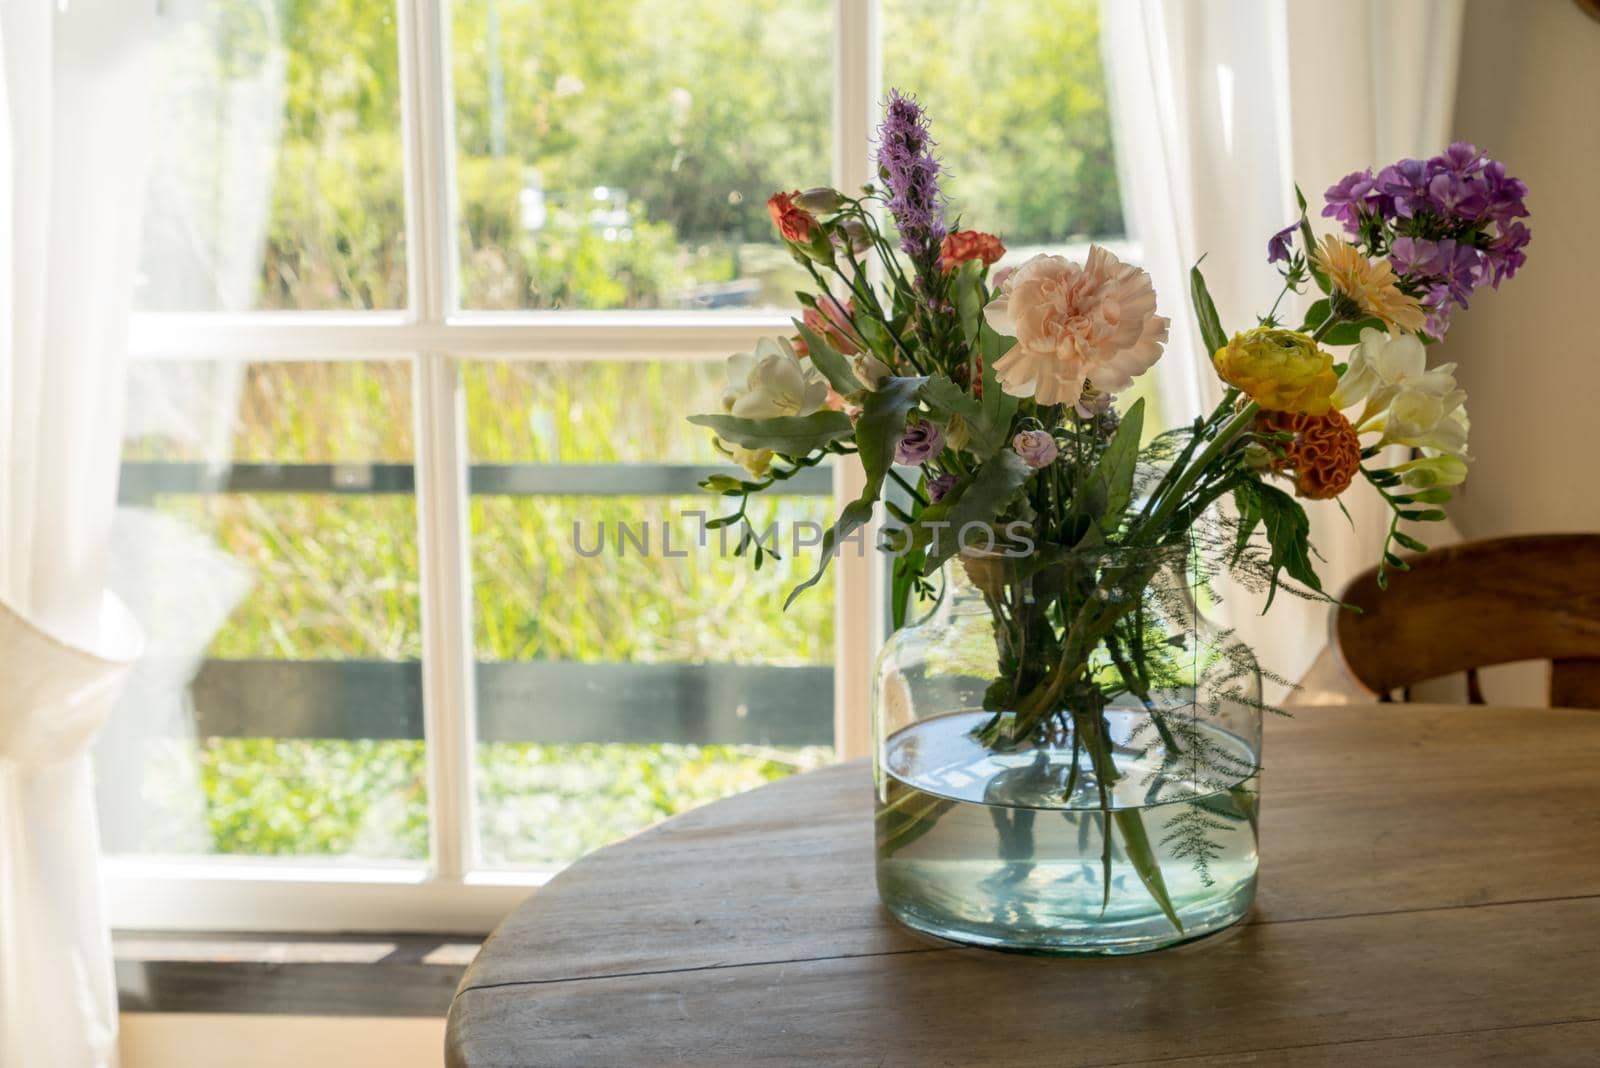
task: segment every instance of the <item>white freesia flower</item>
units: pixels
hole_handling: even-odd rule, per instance
[[[1454,363],[1447,363],[1431,370],[1426,367],[1426,352],[1423,344],[1415,335],[1407,333],[1391,335],[1369,327],[1361,331],[1360,342],[1353,351],[1347,368],[1332,399],[1335,407],[1343,410],[1365,401],[1367,417],[1390,404],[1398,393],[1405,391],[1419,392],[1443,398],[1455,390]]]
[[[727,363],[728,385],[723,394],[723,411],[736,416],[758,419],[782,416],[802,416],[812,414],[823,407],[827,400],[828,384],[809,362],[802,364],[789,342],[781,338],[762,338],[753,353],[742,353],[729,357]]]
[[[1430,453],[1465,458],[1468,423],[1465,408],[1466,393],[1458,388],[1453,374],[1456,364],[1448,363],[1428,369],[1423,343],[1412,334],[1390,335],[1374,329],[1362,330],[1361,337],[1332,402],[1340,409],[1365,401],[1362,414],[1354,421],[1359,433],[1379,433],[1379,446],[1402,445],[1421,448]]]

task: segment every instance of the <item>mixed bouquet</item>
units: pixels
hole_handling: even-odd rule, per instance
[[[739,525],[759,567],[764,551],[744,512],[747,500],[831,456],[857,455],[866,483],[823,538],[821,565],[790,597],[816,582],[844,543],[858,540],[881,499],[891,521],[882,545],[892,556],[897,625],[914,595],[935,595],[933,577],[949,557],[1000,558],[1032,585],[1024,597],[991,590],[998,652],[981,740],[993,747],[1024,747],[1067,732],[1093,749],[1095,719],[1110,701],[1151,691],[1141,635],[1127,621],[1130,599],[1105,596],[1109,588],[1147,585],[1173,551],[1266,589],[1323,597],[1302,502],[1336,500],[1360,480],[1376,488],[1392,512],[1382,568],[1405,568],[1399,549],[1426,549],[1400,522],[1436,522],[1468,467],[1466,398],[1448,362],[1429,367],[1428,346],[1446,334],[1452,310],[1517,273],[1528,241],[1524,185],[1472,145],[1459,142],[1437,156],[1349,175],[1327,191],[1323,213],[1342,229],[1317,238],[1306,209],[1267,242],[1267,258],[1283,275],[1279,300],[1251,326],[1229,335],[1197,265],[1190,277],[1194,319],[1224,391],[1219,405],[1187,424],[1150,435],[1144,401],[1121,405],[1118,398],[1161,359],[1171,328],[1147,272],[1096,245],[1080,260],[1044,253],[1007,267],[1000,237],[948,224],[928,120],[913,98],[894,92],[878,134],[879,179],[855,196],[829,188],[774,194],[768,205],[777,232],[816,282],[790,337],[763,339],[754,352],[731,357],[721,412],[692,417],[749,476],[715,475],[704,486],[739,503],[718,525]],[[1299,322],[1279,318],[1286,296],[1319,291]],[[1071,561],[1092,557],[1105,563],[1073,571]]]

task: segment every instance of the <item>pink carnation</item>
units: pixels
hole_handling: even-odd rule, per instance
[[[1121,263],[1110,251],[1092,245],[1084,265],[1059,256],[1042,254],[1030,259],[1004,280],[998,297],[985,307],[985,317],[994,331],[1018,339],[1009,352],[995,363],[995,373],[1004,391],[1014,396],[1034,398],[1039,405],[1076,404],[1086,381],[1107,395],[1121,392],[1160,358],[1168,333],[1169,319],[1156,315],[1156,297],[1148,274],[1138,267]]]

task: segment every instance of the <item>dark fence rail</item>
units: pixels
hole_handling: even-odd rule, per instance
[[[411,464],[387,463],[355,464],[295,464],[239,463],[217,466],[201,463],[131,462],[123,463],[118,498],[123,505],[149,505],[159,496],[223,493],[278,494],[409,494],[415,491],[415,472]],[[741,474],[737,469],[702,465],[657,463],[653,464],[474,464],[469,467],[469,488],[474,495],[548,496],[705,496],[714,510],[715,502],[697,483],[712,473]],[[831,471],[821,467],[803,470],[783,485],[786,493],[798,496],[825,496],[831,494]]]
[[[826,666],[702,665],[518,661],[479,663],[476,669],[479,741],[490,742],[610,742],[791,745],[832,744],[833,725],[832,669]],[[355,661],[207,660],[192,686],[199,736],[348,739],[422,739],[423,726],[420,665],[415,662]]]
[[[788,745],[833,744],[833,670],[825,666],[599,663],[517,661],[478,663],[475,675],[479,739],[486,742],[607,742]],[[423,735],[421,668],[413,661],[207,660],[192,685],[197,731],[203,737],[343,739],[421,739]],[[411,494],[416,488],[412,464],[314,464],[125,462],[118,497],[123,505],[149,506],[162,495],[231,494]],[[514,465],[474,464],[469,469],[469,488],[476,495],[543,496],[704,496],[697,483],[711,473],[736,470],[688,464]],[[832,474],[820,467],[798,473],[784,488],[796,496],[829,496]]]

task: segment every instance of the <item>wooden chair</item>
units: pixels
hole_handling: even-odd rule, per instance
[[[1465,543],[1434,550],[1410,560],[1411,571],[1390,573],[1388,590],[1378,589],[1375,568],[1356,578],[1341,596],[1362,611],[1337,611],[1333,631],[1335,650],[1349,674],[1383,701],[1421,681],[1466,672],[1470,703],[1484,704],[1477,668],[1526,660],[1551,660],[1549,699],[1552,706],[1600,709],[1600,533],[1511,537]]]

